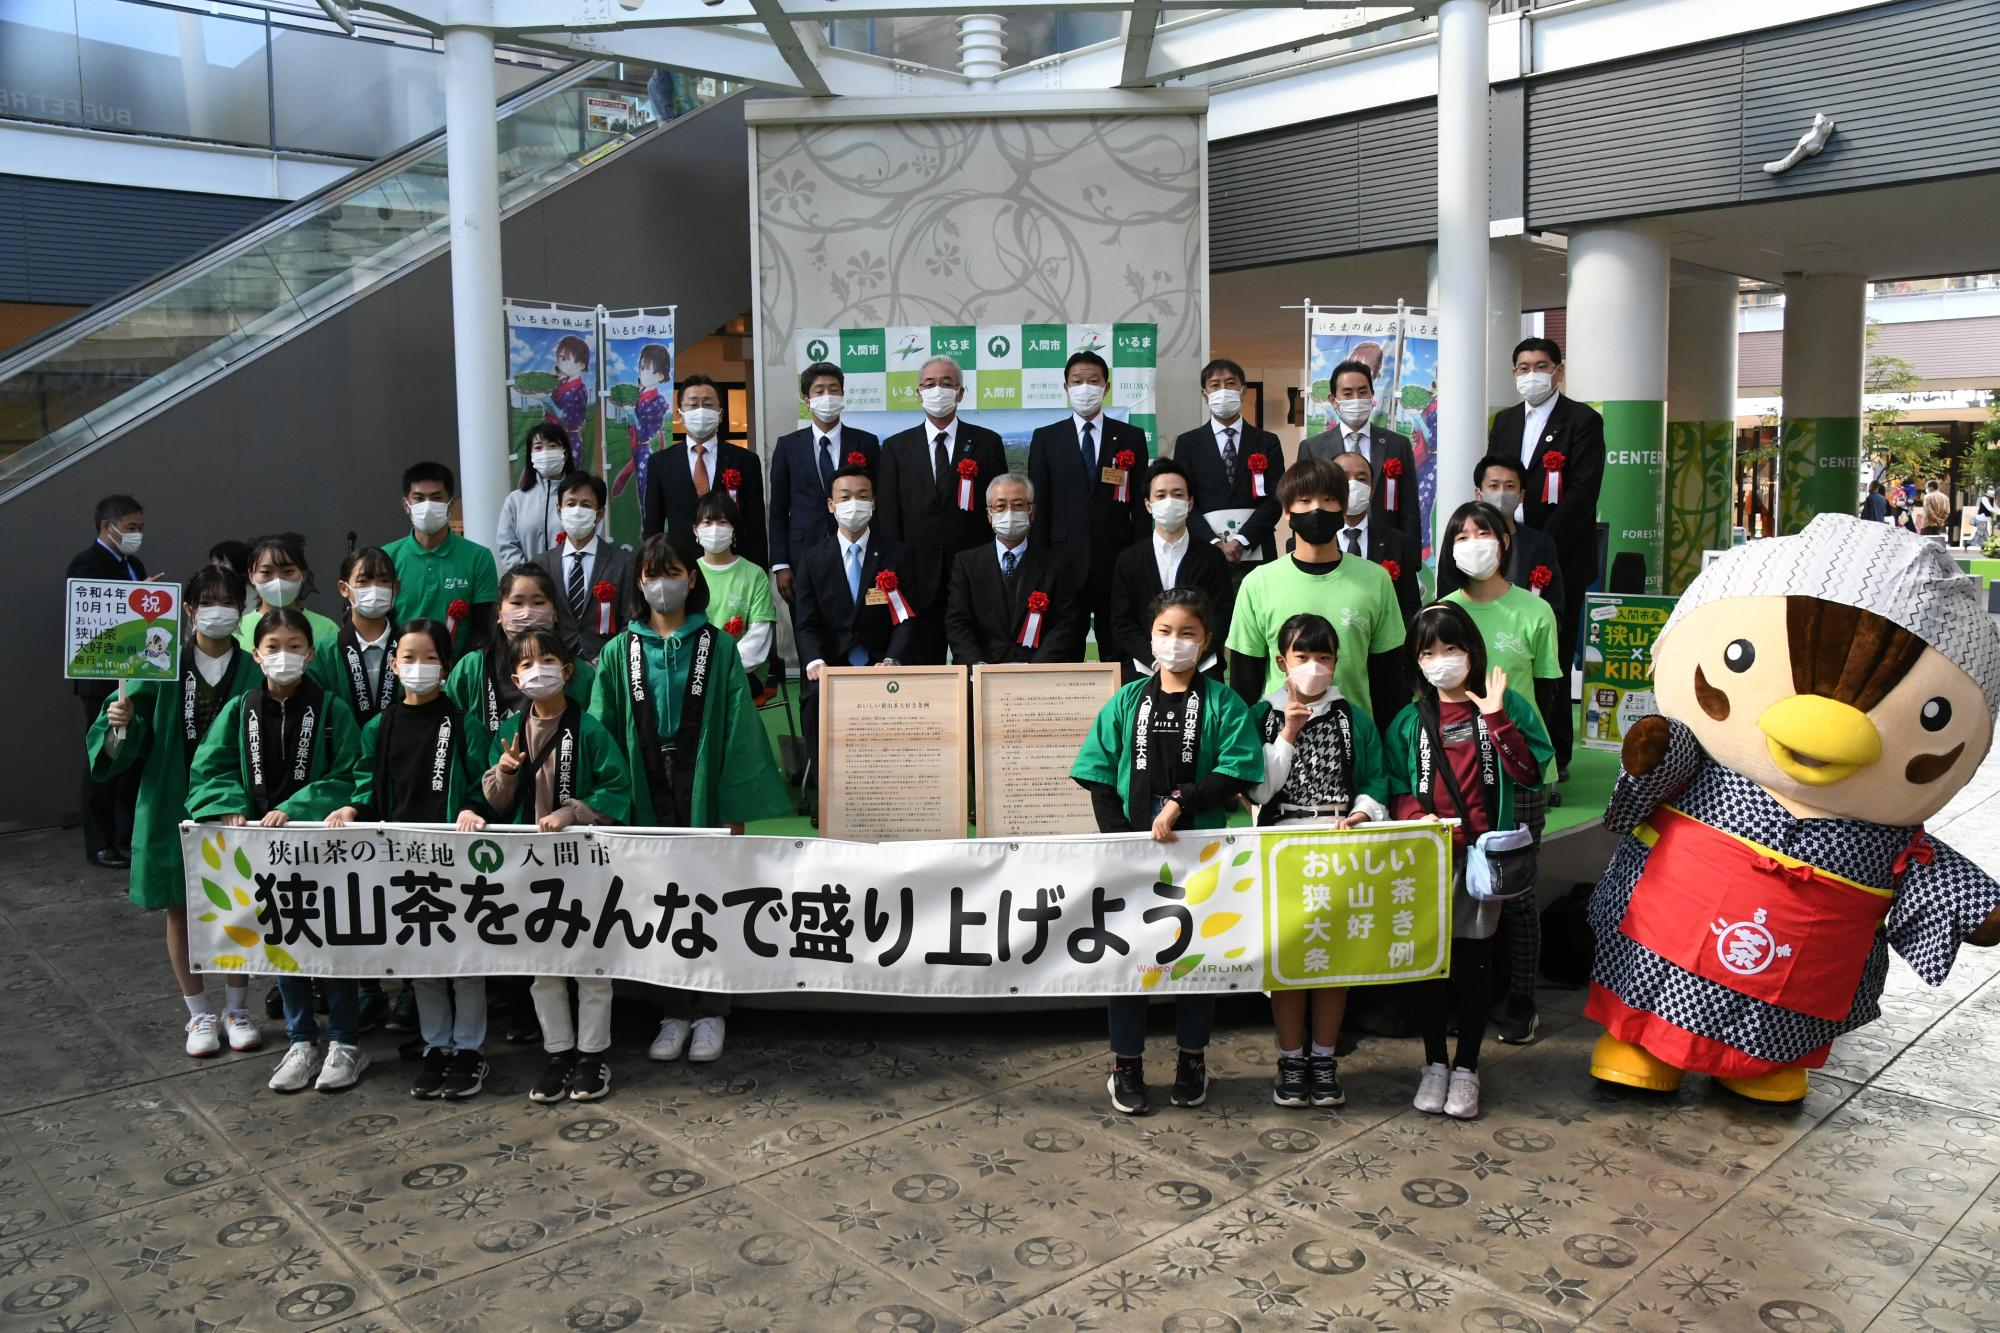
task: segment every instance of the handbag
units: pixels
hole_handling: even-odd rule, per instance
[[[1511,829],[1493,829],[1479,835],[1467,847],[1464,883],[1467,894],[1477,901],[1505,901],[1533,892],[1538,875],[1538,851],[1532,831],[1524,824]],[[1469,809],[1449,760],[1441,737],[1427,718],[1422,720],[1438,753],[1437,772],[1447,783],[1457,808],[1461,813]],[[1497,811],[1488,807],[1489,822],[1497,822]],[[1434,806],[1426,794],[1426,803]]]

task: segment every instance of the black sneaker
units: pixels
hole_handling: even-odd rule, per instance
[[[1336,1108],[1344,1105],[1345,1095],[1337,1075],[1337,1062],[1334,1057],[1311,1055],[1306,1061],[1312,1106],[1323,1108]]]
[[[391,1000],[388,1014],[383,1026],[390,1032],[404,1033],[417,1031],[418,1023],[414,990],[407,983]]]
[[[1198,1107],[1205,1101],[1208,1084],[1204,1054],[1181,1051],[1178,1056],[1175,1078],[1170,1093],[1170,1104],[1179,1107]]]
[[[1149,1111],[1149,1100],[1144,1080],[1143,1059],[1138,1057],[1114,1057],[1113,1069],[1107,1080],[1107,1087],[1114,1110],[1126,1115],[1143,1115]]]
[[[478,1050],[460,1050],[451,1055],[441,1094],[446,1100],[459,1100],[476,1096],[483,1088],[483,1082],[489,1071],[489,1064]]]
[[[388,1013],[389,1005],[388,997],[380,990],[378,985],[376,989],[362,989],[359,998],[357,1030],[362,1033],[370,1032],[381,1026]]]
[[[611,1080],[608,1064],[600,1053],[584,1053],[577,1059],[568,1095],[571,1101],[593,1101],[605,1097],[610,1090]]]
[[[528,1094],[531,1100],[540,1103],[551,1103],[563,1100],[567,1097],[578,1062],[578,1056],[574,1050],[551,1054],[540,1077]]]
[[[277,986],[274,983],[266,993],[264,1000],[264,1007],[267,1018],[274,1020],[282,1020],[284,1016],[284,1009],[282,997]]]
[[[1272,1091],[1273,1104],[1283,1107],[1305,1107],[1311,1102],[1307,1062],[1304,1057],[1292,1057],[1280,1056],[1277,1061],[1277,1072]]]
[[[452,1053],[442,1048],[429,1048],[422,1057],[422,1068],[411,1086],[411,1096],[422,1099],[435,1099],[443,1093]]]
[[[1535,1000],[1529,996],[1509,996],[1500,1006],[1495,1016],[1494,1033],[1498,1040],[1507,1044],[1527,1044],[1533,1040],[1539,1026],[1539,1016]]]

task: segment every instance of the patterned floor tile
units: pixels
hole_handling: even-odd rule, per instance
[[[1943,1242],[1945,1246],[1975,1255],[1996,1262],[2000,1262],[2000,1178],[1996,1178],[1945,1235]]]
[[[2000,1059],[1986,1058],[1958,1044],[1921,1040],[1907,1050],[1874,1080],[1875,1086],[1959,1108],[2000,1116]]]
[[[1871,1328],[1916,1333],[2000,1333],[2000,1263],[1940,1246],[1927,1258],[1919,1272],[1902,1289]]]
[[[250,1167],[167,1080],[136,1085],[10,1116],[4,1123],[14,1147],[67,1221],[75,1223],[162,1200],[250,1172]]]
[[[121,1333],[134,1327],[120,1307],[112,1288],[91,1261],[87,1247],[71,1228],[58,1227],[27,1238],[0,1242],[0,1326],[10,1330],[47,1330],[51,1333]]]

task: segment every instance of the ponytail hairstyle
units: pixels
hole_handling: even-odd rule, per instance
[[[1192,587],[1175,587],[1164,590],[1154,598],[1147,608],[1148,625],[1167,609],[1180,608],[1186,611],[1201,624],[1204,634],[1210,641],[1208,650],[1213,651],[1215,647],[1214,616],[1209,600],[1202,592]]]

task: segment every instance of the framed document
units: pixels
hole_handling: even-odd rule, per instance
[[[976,768],[977,834],[982,838],[1097,832],[1089,793],[1068,777],[1072,765],[1100,710],[1120,688],[1120,668],[1116,662],[983,665],[973,668],[974,755]]]
[[[821,673],[818,765],[820,830],[823,836],[861,841],[965,838],[968,810],[968,722],[967,671],[960,666],[827,667]]]

